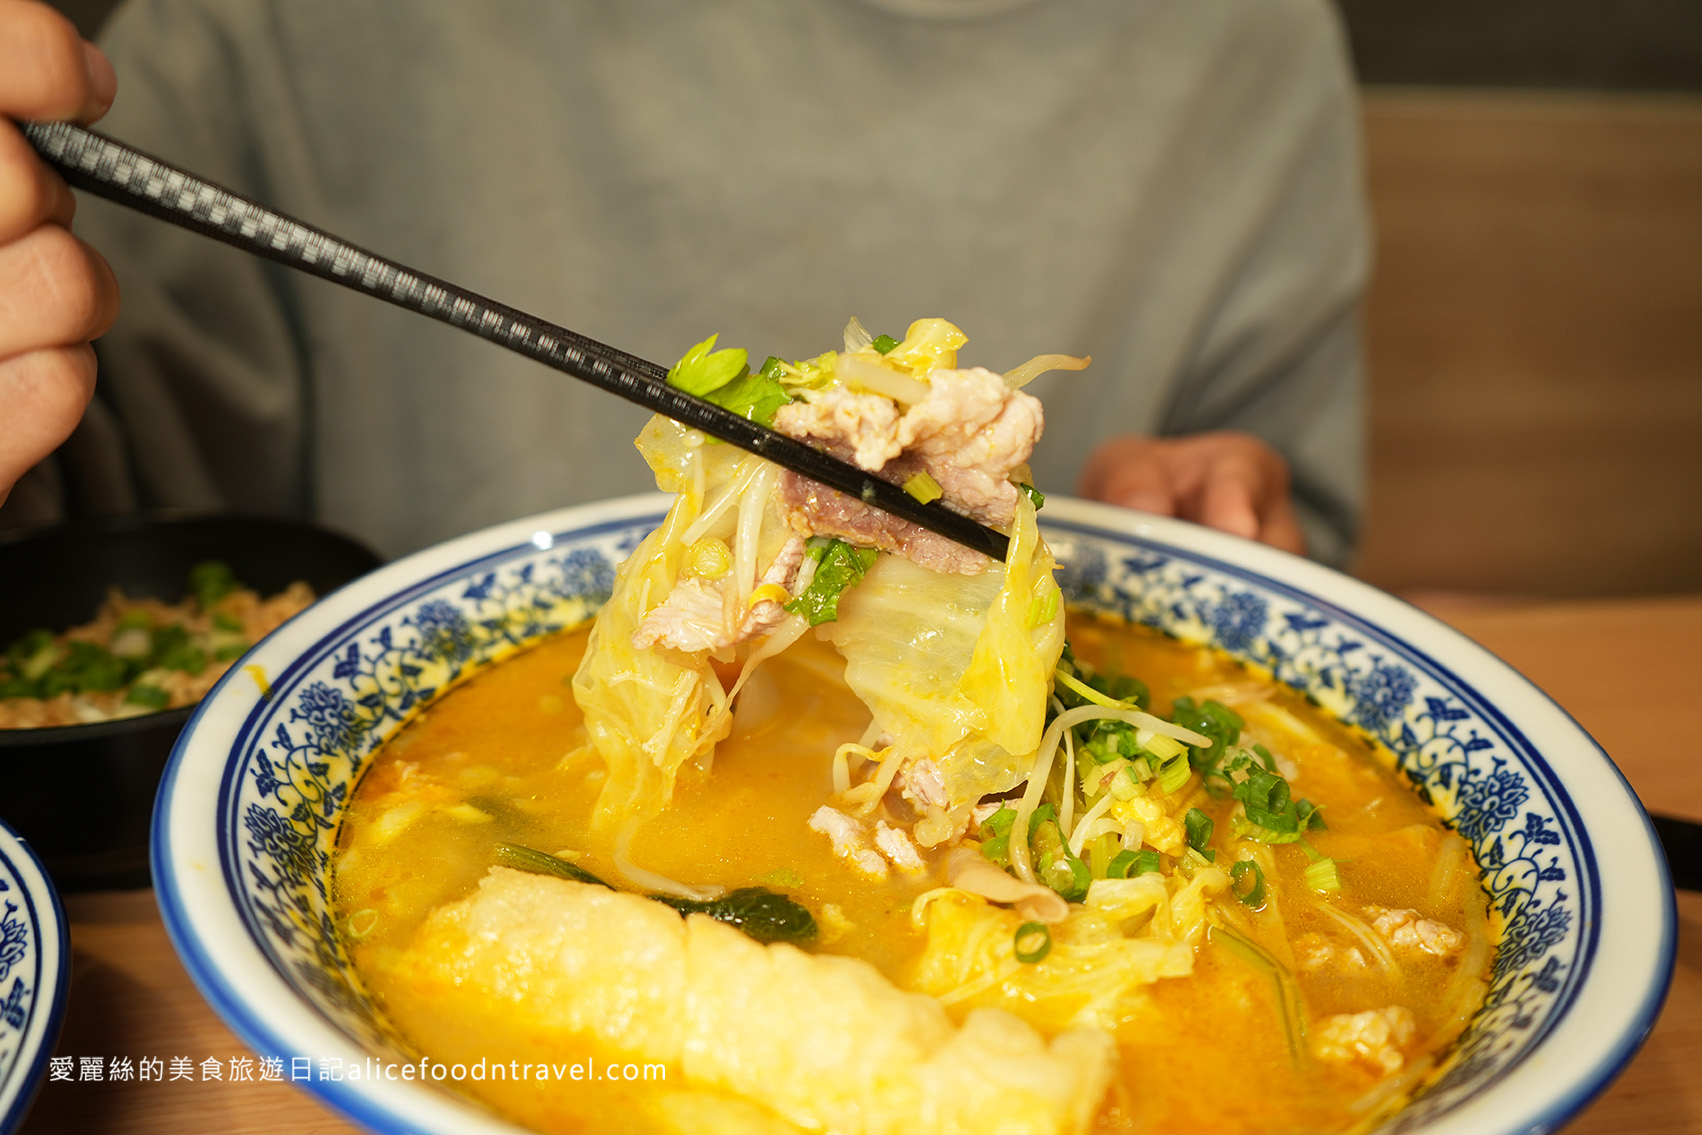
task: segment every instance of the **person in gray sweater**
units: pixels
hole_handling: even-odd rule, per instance
[[[914,317],[945,316],[971,336],[959,359],[1001,371],[1043,351],[1093,355],[1092,368],[1036,380],[1048,420],[1033,465],[1038,486],[1195,520],[1340,564],[1350,552],[1363,483],[1358,318],[1369,258],[1352,82],[1338,25],[1325,0],[583,0],[472,6],[455,0],[129,0],[102,40],[124,84],[102,129],[128,142],[379,252],[665,365],[710,333],[753,354],[802,357],[836,345],[847,316],[898,338]],[[306,515],[360,535],[392,555],[513,516],[651,487],[631,444],[644,412],[460,333],[96,200],[84,202],[77,228],[110,262],[124,293],[123,311],[98,345],[101,392],[78,453],[97,449],[139,503]],[[0,112],[87,117],[112,95],[106,69],[79,96],[19,103],[0,82]],[[16,363],[15,312],[50,302],[0,282],[0,376]],[[0,469],[14,478],[68,429],[62,405]],[[100,333],[108,318],[103,283],[99,311],[56,338],[71,344]],[[38,5],[0,0],[0,27]],[[0,213],[0,261],[20,243]],[[64,229],[61,204],[32,227]],[[9,133],[0,164],[19,160]],[[81,354],[73,398],[88,384]]]

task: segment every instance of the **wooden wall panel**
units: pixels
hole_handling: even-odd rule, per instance
[[[1368,179],[1377,227],[1377,266],[1367,310],[1372,456],[1370,503],[1358,572],[1383,587],[1572,595],[1702,590],[1702,98],[1371,91],[1364,102]]]

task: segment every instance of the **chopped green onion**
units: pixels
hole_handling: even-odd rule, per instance
[[[1340,892],[1342,886],[1336,861],[1329,858],[1322,858],[1310,864],[1304,869],[1304,878],[1307,886],[1316,892],[1323,893]]]
[[[1087,731],[1081,746],[1095,761],[1107,763],[1123,758],[1132,758],[1141,751],[1137,739],[1137,732],[1134,727],[1122,721],[1113,719],[1097,719],[1085,724]],[[1083,727],[1078,726],[1076,732],[1080,737]]]
[[[1067,900],[1077,902],[1084,899],[1092,878],[1091,872],[1083,862],[1071,852],[1063,837],[1054,812],[1036,826],[1031,826],[1030,846],[1032,851],[1036,877]],[[1049,803],[1042,808],[1053,807]]]
[[[103,652],[83,672],[82,678],[85,690],[109,691],[118,690],[124,686],[132,673],[124,660],[112,654]]]
[[[195,675],[201,674],[207,666],[207,659],[205,653],[184,641],[155,656],[152,668],[183,671]]]
[[[899,345],[900,341],[885,333],[874,338],[870,345],[879,353],[883,355],[887,354]]]
[[[1135,737],[1141,749],[1162,761],[1186,754],[1187,746],[1182,742],[1174,738],[1146,730],[1139,730]]]
[[[1126,849],[1111,859],[1105,878],[1135,878],[1148,873],[1156,873],[1160,871],[1160,861],[1158,853],[1150,848],[1137,851]]]
[[[1029,833],[1031,841],[1040,827],[1047,822],[1056,822],[1058,813],[1056,805],[1050,802],[1043,802],[1031,813],[1029,823]]]
[[[1109,778],[1108,789],[1118,801],[1125,801],[1147,794],[1144,785],[1135,778],[1132,764]]]
[[[29,632],[12,645],[10,654],[21,676],[31,681],[40,680],[55,664],[62,651],[49,631],[38,629]]]
[[[1052,947],[1052,941],[1049,927],[1045,923],[1037,921],[1028,921],[1018,927],[1013,938],[1013,952],[1017,961],[1024,964],[1034,964],[1040,962],[1049,954]]]
[[[1048,850],[1042,853],[1037,864],[1036,875],[1047,886],[1069,901],[1078,902],[1084,900],[1092,880],[1092,875],[1086,864],[1070,853],[1067,847]]]
[[[1215,859],[1215,851],[1207,851],[1205,845],[1212,835],[1215,823],[1204,812],[1197,808],[1190,808],[1184,819],[1184,824],[1187,843],[1193,849],[1201,853],[1209,862]]]
[[[943,490],[936,480],[925,470],[918,472],[906,480],[902,486],[905,492],[924,505],[944,496]]]
[[[1236,820],[1237,835],[1272,844],[1297,842],[1307,829],[1324,826],[1317,808],[1311,801],[1292,799],[1290,786],[1285,778],[1273,771],[1255,769],[1233,787],[1232,796],[1241,803],[1244,818]]]
[[[1110,863],[1120,851],[1120,838],[1115,832],[1105,832],[1091,839],[1086,846],[1088,864],[1091,875],[1095,878],[1107,878]]]
[[[222,561],[210,560],[196,564],[188,573],[187,584],[204,610],[240,587],[231,567]]]
[[[1078,766],[1081,770],[1081,786],[1084,799],[1098,795],[1108,780],[1115,779],[1118,773],[1129,767],[1130,762],[1125,758],[1113,756],[1108,759],[1095,750],[1087,749],[1078,755]],[[1105,764],[1097,763],[1102,760],[1108,760]]]
[[[122,658],[135,660],[146,659],[153,651],[152,636],[147,630],[139,627],[128,627],[120,630],[111,637],[108,647],[112,653]]]
[[[1243,860],[1235,863],[1231,868],[1232,889],[1240,901],[1254,910],[1261,909],[1265,903],[1266,893],[1266,885],[1263,873],[1258,863],[1250,860]]]
[[[1024,483],[1016,483],[1016,488],[1027,497],[1033,507],[1037,512],[1045,506],[1045,495],[1032,485]]]
[[[1163,762],[1159,767],[1158,774],[1160,788],[1167,795],[1174,794],[1185,785],[1192,771],[1187,755],[1179,755]]]
[[[239,657],[249,649],[251,644],[245,639],[234,639],[218,645],[214,652],[214,659],[218,661],[228,661]]]
[[[213,614],[213,624],[219,629],[240,634],[246,629],[242,620],[227,612],[220,611]]]
[[[49,699],[66,692],[73,692],[79,689],[76,679],[68,673],[55,669],[44,675],[38,684],[38,697]]]
[[[1136,861],[1137,852],[1125,849],[1116,854],[1108,863],[1104,877],[1110,879],[1126,878],[1131,877],[1130,871]]]
[[[188,630],[180,624],[170,623],[154,629],[152,633],[153,650],[156,656],[189,642]]]
[[[1234,838],[1251,840],[1270,845],[1280,845],[1297,842],[1301,837],[1298,831],[1285,832],[1273,830],[1251,822],[1239,813],[1231,817],[1231,830]]]
[[[1250,820],[1275,830],[1287,830],[1295,825],[1293,817],[1287,814],[1291,800],[1291,791],[1286,779],[1276,773],[1256,771],[1238,786],[1234,797],[1247,805]]]
[[[167,691],[159,687],[147,684],[138,683],[131,686],[125,698],[126,703],[140,706],[153,710],[164,709],[169,705],[170,697]]]
[[[136,608],[124,612],[120,617],[117,625],[119,630],[134,629],[147,629],[151,627],[152,623],[151,617],[145,609]],[[227,616],[215,616],[215,622],[218,618]]]
[[[44,686],[56,693],[67,690],[80,691],[109,691],[121,688],[132,674],[126,661],[98,644],[82,641],[70,642],[50,671],[43,678]]]
[[[1199,706],[1189,697],[1179,697],[1174,701],[1171,720],[1176,723],[1212,739],[1211,747],[1193,750],[1192,761],[1203,772],[1212,772],[1231,746],[1236,743],[1244,723],[1238,714],[1220,702],[1209,700]]]

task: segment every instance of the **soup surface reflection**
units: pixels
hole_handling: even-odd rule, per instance
[[[1211,856],[1218,866],[1255,859],[1263,890],[1252,903],[1248,872],[1209,902],[1212,926],[1198,936],[1190,975],[1143,981],[1094,1020],[1115,1037],[1118,1074],[1092,1110],[1095,1131],[1349,1131],[1375,1121],[1425,1080],[1482,1002],[1494,936],[1469,850],[1398,778],[1388,757],[1299,697],[1224,656],[1150,632],[1071,615],[1073,653],[1102,671],[1137,676],[1151,689],[1150,710],[1166,716],[1179,696],[1229,703],[1245,722],[1242,745],[1263,744],[1282,769],[1295,797],[1317,803],[1328,826],[1274,847],[1232,837],[1234,801],[1193,779],[1165,801],[1174,819],[1193,809],[1214,821]],[[476,893],[504,844],[543,850],[620,886],[614,833],[589,822],[604,773],[586,738],[568,685],[587,644],[585,630],[556,637],[482,672],[441,698],[389,742],[359,786],[340,831],[333,896],[339,929],[371,1000],[406,1043],[439,1062],[502,1064],[509,1074],[456,1085],[518,1122],[549,1131],[703,1128],[796,1131],[776,1114],[662,1065],[635,1080],[534,1078],[525,1068],[587,1060],[591,1069],[644,1059],[516,1012],[526,996],[474,998],[423,978],[411,960],[434,912]],[[765,666],[769,677],[746,690],[732,736],[717,747],[713,771],[683,777],[671,807],[632,834],[630,861],[678,881],[783,891],[812,911],[820,931],[807,950],[864,959],[899,988],[938,995],[955,1021],[979,1006],[1014,1010],[1047,1037],[1081,1024],[1081,1002],[1022,985],[1045,961],[1011,979],[954,985],[916,908],[919,897],[944,885],[944,849],[924,850],[925,871],[892,870],[880,881],[851,869],[809,819],[834,793],[832,754],[865,734],[870,714],[842,683],[843,662],[811,635]],[[1333,881],[1307,868],[1332,863]]]

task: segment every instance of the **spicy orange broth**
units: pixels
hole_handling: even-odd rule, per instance
[[[333,901],[338,927],[375,1006],[412,1046],[440,1061],[611,1059],[614,1054],[507,1034],[499,1008],[483,1020],[444,1020],[390,972],[390,965],[432,909],[471,894],[501,841],[572,855],[579,865],[614,883],[613,835],[588,823],[603,775],[597,758],[582,750],[585,735],[568,685],[584,651],[587,631],[564,633],[481,673],[437,701],[389,742],[359,786],[339,832]],[[782,707],[758,727],[718,745],[712,775],[684,774],[671,807],[637,833],[630,852],[636,864],[694,884],[765,885],[794,894],[825,926],[816,950],[864,957],[902,987],[924,941],[909,919],[914,897],[941,882],[935,874],[873,883],[844,866],[806,820],[831,795],[830,758],[836,746],[863,734],[869,713],[838,679],[844,666],[830,648],[808,636],[768,666]],[[1200,947],[1193,976],[1156,982],[1137,1018],[1117,1030],[1123,1071],[1099,1111],[1097,1131],[1341,1132],[1386,1109],[1363,1104],[1383,1078],[1358,1064],[1344,1068],[1290,1055],[1269,980],[1210,942]],[[1328,743],[1287,755],[1300,765],[1293,792],[1322,804],[1330,828],[1310,836],[1317,850],[1338,860],[1344,896],[1353,903],[1412,909],[1455,927],[1486,924],[1485,902],[1469,860],[1440,899],[1431,896],[1432,865],[1445,832],[1433,814],[1396,777],[1386,756],[1290,691],[1278,688],[1272,699],[1316,730]],[[1310,1020],[1399,1003],[1414,1011],[1419,1027],[1406,1081],[1451,1044],[1466,1023],[1433,1003],[1461,960],[1402,956],[1404,984],[1389,985],[1374,965],[1358,975],[1300,974],[1298,980]],[[1072,616],[1071,640],[1078,657],[1147,682],[1155,712],[1167,715],[1174,697],[1211,685],[1259,679],[1228,657],[1150,632]],[[457,1085],[513,1118],[549,1131],[599,1130],[627,1124],[633,1102],[658,1084],[487,1082]],[[1304,896],[1302,851],[1276,847],[1278,896]],[[1292,897],[1281,904],[1289,935],[1340,930]],[[1224,831],[1230,804],[1196,791],[1186,803],[1206,810]],[[1257,933],[1266,948],[1293,968],[1289,944]],[[390,812],[411,801],[418,816],[385,839],[381,833],[409,816]],[[823,909],[832,904],[850,925],[835,937]],[[469,802],[490,820],[448,810]]]

